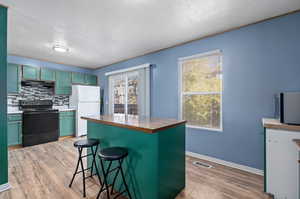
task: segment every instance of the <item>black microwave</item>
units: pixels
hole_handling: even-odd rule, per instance
[[[300,92],[285,92],[279,94],[279,101],[278,106],[279,104],[279,114],[280,122],[282,123],[294,125],[300,125]]]

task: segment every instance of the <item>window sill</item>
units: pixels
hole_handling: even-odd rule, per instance
[[[207,128],[198,126],[190,125],[186,125],[187,128],[195,129],[204,130],[218,132],[223,132],[223,128],[218,129],[214,128]]]

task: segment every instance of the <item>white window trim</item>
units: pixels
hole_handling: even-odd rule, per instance
[[[178,90],[179,102],[178,117],[181,121],[183,119],[182,114],[182,99],[184,94],[187,95],[193,95],[197,94],[201,95],[208,94],[220,94],[220,128],[209,128],[193,125],[186,125],[187,128],[198,129],[212,131],[223,132],[223,94],[224,90],[223,77],[223,60],[222,51],[218,49],[216,50],[215,50],[190,56],[178,58]],[[215,54],[220,55],[220,63],[222,70],[222,88],[221,92],[182,92],[182,62],[188,60],[198,58],[200,58],[212,55],[217,55]]]
[[[117,70],[105,73],[105,76],[115,75],[117,74],[129,72],[144,68],[146,68],[150,67],[151,64],[149,63],[145,63],[147,64],[144,64],[128,68],[119,70]]]

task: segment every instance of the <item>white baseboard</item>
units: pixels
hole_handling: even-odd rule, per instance
[[[226,166],[234,168],[248,172],[259,175],[263,176],[264,174],[263,170],[261,170],[247,166],[246,166],[231,162],[219,159],[204,155],[199,154],[197,153],[186,151],[186,155],[189,156],[205,160],[220,164]]]
[[[5,191],[11,188],[10,184],[8,183],[0,185],[0,192],[1,192]]]

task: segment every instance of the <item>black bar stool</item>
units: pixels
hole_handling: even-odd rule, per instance
[[[107,194],[107,198],[110,199],[109,188],[109,186],[107,180],[108,174],[114,171],[116,171],[116,173],[113,179],[111,193],[113,193],[114,186],[119,173],[120,172],[125,187],[124,191],[118,193],[114,198],[114,199],[120,196],[124,193],[127,192],[129,199],[132,199],[126,182],[124,173],[122,167],[123,160],[128,156],[128,151],[126,148],[120,147],[109,147],[111,148],[107,148],[103,149],[98,153],[102,170],[104,178],[103,181],[101,188],[97,196],[97,199],[99,199],[100,196],[102,192],[106,190]],[[118,165],[115,169],[110,169],[113,161],[118,161]],[[105,170],[103,161],[108,161],[109,163],[108,167],[105,172]]]
[[[86,192],[85,181],[86,179],[95,175],[97,175],[100,183],[102,186],[102,182],[99,173],[96,163],[96,156],[98,148],[99,142],[99,140],[95,139],[86,139],[84,140],[80,140],[75,142],[74,145],[78,150],[79,154],[79,158],[78,159],[76,168],[71,181],[69,185],[69,187],[71,187],[73,183],[74,179],[77,174],[82,173],[83,177],[83,197],[86,197]],[[83,165],[83,163],[82,158],[89,157],[87,156],[92,156],[92,163],[91,167],[85,169]],[[90,148],[92,152],[86,155],[82,155],[82,153],[84,148]],[[91,174],[89,174],[91,175],[86,177],[85,171],[88,171],[86,170],[90,170]],[[93,174],[93,170],[95,167],[96,173],[97,174]],[[81,171],[78,171],[79,167],[79,163],[81,166]],[[93,146],[97,148],[94,150]]]

